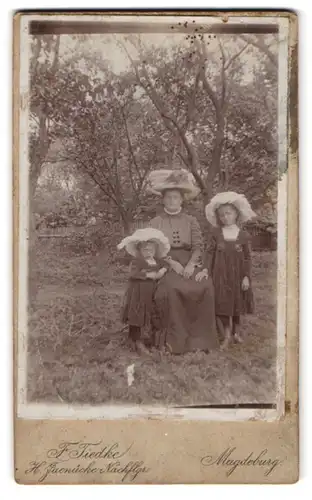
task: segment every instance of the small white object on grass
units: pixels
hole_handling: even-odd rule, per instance
[[[129,365],[126,370],[127,374],[127,378],[128,386],[130,387],[132,384],[134,380],[134,369],[135,365],[133,364],[131,365]]]

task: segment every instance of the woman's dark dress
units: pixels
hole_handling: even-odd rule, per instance
[[[129,284],[125,295],[124,304],[122,312],[122,321],[130,325],[140,327],[147,326],[150,322],[153,305],[153,296],[155,289],[156,281],[146,277],[146,273],[159,271],[160,269],[164,267],[168,268],[168,264],[164,261],[156,258],[156,265],[149,265],[142,257],[132,260],[130,273]]]
[[[155,304],[153,323],[158,332],[158,345],[166,343],[174,354],[180,354],[195,350],[211,350],[220,346],[216,328],[213,285],[211,279],[195,282],[195,276],[201,269],[197,267],[192,277],[188,279],[171,270],[156,285],[154,298]],[[171,245],[170,256],[185,267],[191,258],[201,255],[202,245],[202,236],[197,220],[193,217],[183,212],[175,215],[170,215],[165,212],[150,222],[151,227],[161,230],[167,236]]]
[[[215,292],[215,310],[217,316],[235,317],[237,323],[241,314],[253,313],[254,309],[253,293],[251,287],[251,266],[250,237],[246,231],[240,230],[237,239],[234,241],[225,240],[221,228],[219,228],[214,231],[206,256],[206,265],[213,280]],[[249,277],[250,286],[247,291],[242,291],[242,282],[244,277]]]

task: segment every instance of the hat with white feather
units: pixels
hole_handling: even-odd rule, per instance
[[[253,218],[257,216],[257,215],[252,209],[247,199],[244,195],[228,191],[230,192],[225,192],[219,193],[212,198],[210,202],[205,208],[205,214],[208,221],[214,226],[218,226],[217,214],[216,213],[218,209],[223,205],[233,205],[239,213],[239,219],[242,224]]]

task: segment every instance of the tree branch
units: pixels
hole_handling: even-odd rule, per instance
[[[224,70],[227,71],[227,70],[238,57],[246,50],[249,45],[249,42],[247,42],[242,48],[241,50],[240,50],[234,55],[227,60],[225,65]]]
[[[60,37],[61,36],[57,35],[56,42],[55,41],[54,56],[53,61],[51,69],[53,73],[57,73],[56,72],[58,68],[59,56],[60,41]]]
[[[194,87],[193,87],[191,95],[188,104],[187,109],[188,107],[187,117],[184,126],[184,131],[185,133],[187,129],[197,108],[196,105],[196,96],[200,79],[200,71],[198,70],[195,77]]]
[[[31,76],[35,75],[37,70],[38,62],[38,61],[40,54],[42,45],[42,41],[41,37],[34,37],[34,42],[32,48],[31,68]]]
[[[141,179],[141,175],[140,170],[135,157],[130,137],[127,121],[127,119],[124,113],[123,109],[121,110],[124,121],[125,128],[127,141],[130,154],[131,157],[133,162],[136,169],[137,174],[139,178],[140,181]],[[133,180],[132,171],[131,167],[129,168],[130,172],[130,177],[133,189],[135,190],[134,182]],[[131,165],[131,160],[130,163]]]
[[[200,74],[203,85],[203,86],[211,101],[215,108],[216,113],[220,112],[219,111],[220,105],[216,94],[213,90],[206,76],[206,72],[205,69],[206,67],[205,62],[208,58],[207,49],[205,44],[202,40],[200,44],[196,38],[195,43],[196,45],[199,53],[201,62],[200,67]]]
[[[240,38],[252,45],[267,56],[271,63],[277,68],[278,66],[278,60],[277,56],[272,53],[264,42],[258,38],[256,39],[252,37],[249,37],[245,35],[240,35]]]
[[[223,110],[224,105],[225,101],[226,91],[226,85],[225,66],[225,55],[223,47],[219,39],[218,38],[218,42],[221,53],[222,64],[221,69],[221,80],[222,84],[221,101],[221,107],[220,111]]]

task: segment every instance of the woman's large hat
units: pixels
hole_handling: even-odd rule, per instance
[[[205,208],[205,214],[207,219],[213,226],[217,226],[218,222],[216,212],[218,208],[222,205],[228,204],[232,205],[236,208],[239,213],[239,219],[241,223],[245,223],[252,218],[256,217],[257,214],[253,211],[248,201],[244,195],[233,192],[223,192],[216,195],[212,198],[210,202]]]
[[[162,258],[166,256],[170,250],[170,244],[168,238],[159,230],[152,228],[144,228],[137,230],[131,235],[123,239],[117,247],[118,250],[125,248],[128,253],[136,258],[139,255],[138,244],[144,242],[151,241],[157,244],[157,257]]]
[[[146,187],[149,192],[157,195],[161,195],[165,191],[171,189],[176,189],[182,192],[185,199],[190,200],[194,199],[200,192],[199,188],[196,184],[194,177],[191,173],[184,169],[169,170],[162,169],[151,172],[148,177]]]

